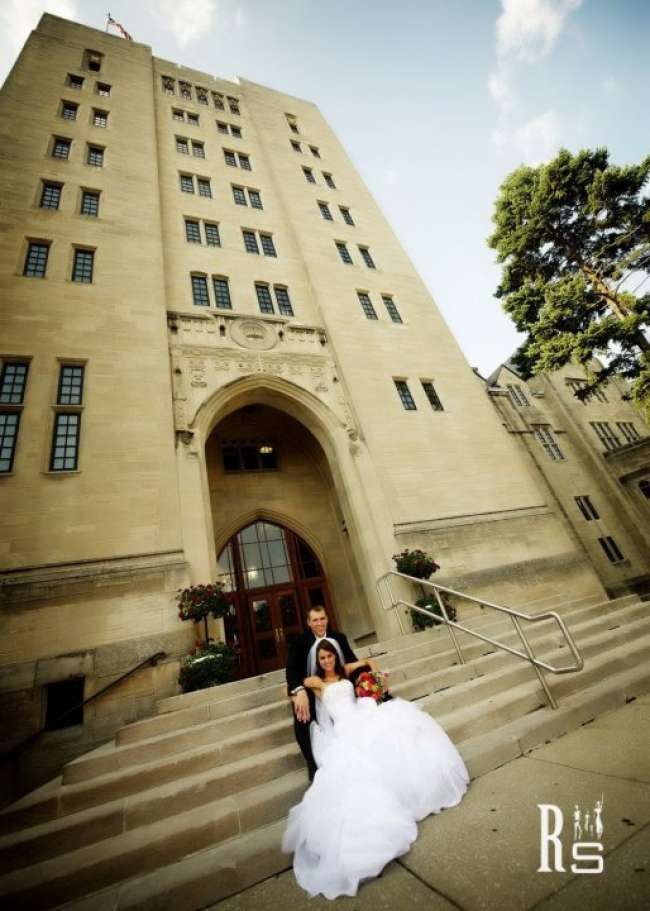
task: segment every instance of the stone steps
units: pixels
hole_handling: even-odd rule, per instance
[[[290,859],[279,854],[279,838],[288,808],[298,801],[307,781],[302,759],[293,740],[290,709],[276,675],[265,675],[265,680],[242,688],[238,680],[227,693],[209,692],[210,700],[187,706],[188,696],[174,697],[176,710],[168,707],[150,722],[175,721],[172,727],[101,749],[68,765],[64,784],[24,799],[0,815],[0,892],[12,905],[48,909],[70,902],[75,911],[132,908],[187,908],[192,911],[289,866]],[[586,661],[582,673],[547,678],[561,705],[556,712],[548,708],[537,677],[526,663],[503,653],[480,654],[463,665],[450,665],[457,658],[445,630],[438,629],[370,646],[385,667],[409,657],[393,674],[393,691],[415,699],[442,724],[465,757],[473,777],[512,758],[513,751],[559,735],[612,706],[623,688],[627,697],[650,689],[650,625],[643,605],[624,598],[614,605],[577,605],[562,611]],[[553,626],[530,627],[536,653],[560,665],[568,663],[570,654]],[[498,639],[512,624],[477,615],[472,621],[483,631],[500,629]],[[208,720],[197,724],[194,713],[208,711]],[[281,688],[282,700],[268,698]],[[485,651],[486,643],[471,642]]]

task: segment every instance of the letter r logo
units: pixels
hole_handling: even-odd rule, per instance
[[[559,837],[563,827],[563,815],[561,809],[555,805],[549,804],[538,804],[540,812],[540,866],[536,872],[552,872],[549,862],[549,843],[554,845],[554,864],[553,869],[557,872],[564,872],[562,853],[562,845]],[[551,814],[553,814],[553,829],[551,832]]]

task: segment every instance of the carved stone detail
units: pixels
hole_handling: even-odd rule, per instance
[[[258,319],[250,318],[244,318],[234,321],[230,328],[230,336],[235,343],[245,348],[261,350],[269,350],[277,344],[277,334],[274,326]]]

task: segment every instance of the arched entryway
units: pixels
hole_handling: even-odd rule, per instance
[[[231,537],[218,556],[219,579],[233,595],[236,613],[225,620],[225,634],[228,643],[238,652],[240,677],[263,673],[285,666],[289,647],[293,639],[303,633],[305,612],[310,605],[325,606],[333,620],[331,600],[323,567],[311,547],[298,534],[280,525],[259,519],[247,525]]]

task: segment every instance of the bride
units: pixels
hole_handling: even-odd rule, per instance
[[[459,804],[470,781],[464,762],[444,730],[428,715],[411,703],[398,698],[379,705],[371,697],[357,698],[348,675],[365,664],[376,670],[373,660],[343,665],[334,643],[323,638],[316,650],[316,675],[305,678],[304,685],[317,693],[317,723],[311,726],[313,752],[318,768],[313,783],[299,804],[291,809],[282,845],[284,852],[294,852],[294,872],[299,885],[312,896],[320,893],[330,900],[340,895],[356,895],[361,880],[378,875],[389,861],[406,853],[417,836],[417,822],[429,814]]]

